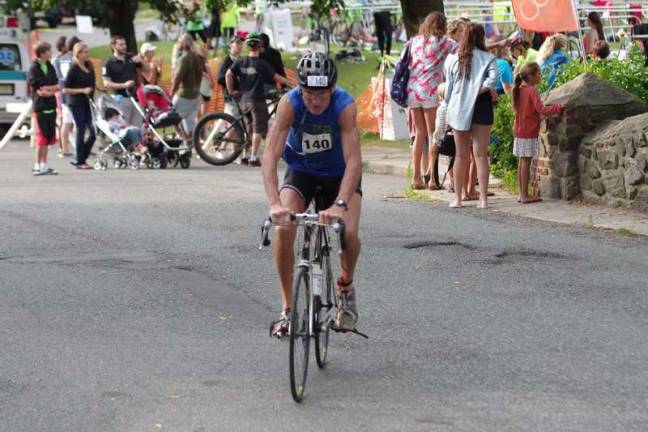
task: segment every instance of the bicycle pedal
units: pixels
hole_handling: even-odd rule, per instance
[[[351,333],[356,334],[365,338],[365,339],[369,339],[368,335],[365,334],[361,332],[355,328],[352,329],[340,328],[331,323],[330,327],[333,331],[341,333]]]

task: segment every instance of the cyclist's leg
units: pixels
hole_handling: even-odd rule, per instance
[[[255,102],[252,111],[252,125],[253,129],[252,142],[252,159],[256,159],[262,140],[267,135],[269,118],[268,108],[265,102]]]
[[[281,296],[283,309],[290,308],[292,304],[292,291],[294,260],[294,242],[297,230],[295,226],[279,226],[276,228],[275,243],[275,263],[280,280]],[[291,210],[291,212],[298,213],[304,212],[312,198],[314,190],[314,185],[308,181],[307,177],[294,171],[287,169],[283,184],[280,191],[280,198],[282,205]]]
[[[356,265],[361,249],[361,243],[359,237],[359,224],[362,204],[361,193],[355,192],[348,204],[348,211],[344,214],[345,228],[345,236],[346,248],[342,253],[340,257],[342,273],[341,278],[345,281],[352,281]],[[345,290],[350,290],[354,287],[352,283],[342,289]]]

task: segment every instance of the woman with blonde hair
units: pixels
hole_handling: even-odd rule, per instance
[[[84,42],[79,42],[74,45],[73,52],[73,64],[66,77],[63,90],[64,94],[69,95],[69,106],[72,112],[76,128],[76,161],[70,162],[79,169],[93,169],[86,161],[89,156],[96,137],[90,105],[90,100],[93,98],[95,86],[95,75],[93,65],[89,58],[88,47]],[[85,140],[86,130],[89,132],[89,137]]]
[[[563,65],[569,62],[570,58],[565,53],[563,49],[567,47],[568,43],[567,37],[563,34],[557,33],[547,38],[539,50],[537,58],[537,62],[541,67],[542,71],[542,75],[546,77],[550,89],[554,87],[556,79],[562,70]]]
[[[407,88],[407,105],[414,121],[415,129],[415,138],[412,153],[413,177],[411,186],[415,189],[422,189],[428,186],[431,190],[438,189],[434,176],[430,176],[429,185],[424,184],[423,175],[427,177],[428,173],[422,173],[421,161],[426,140],[431,144],[435,126],[436,110],[439,104],[437,88],[443,81],[443,65],[448,55],[456,51],[458,45],[452,39],[446,36],[447,24],[445,16],[437,11],[428,15],[419,28],[419,34],[409,41],[410,58],[409,66],[410,76]],[[434,166],[436,155],[433,145],[429,145],[429,165],[423,168],[429,172]]]

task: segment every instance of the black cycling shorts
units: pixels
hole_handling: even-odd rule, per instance
[[[289,188],[298,193],[303,200],[307,208],[315,196],[316,189],[321,188],[321,202],[316,203],[316,211],[331,207],[337,198],[342,180],[342,177],[315,176],[287,168],[285,174],[284,181],[281,189]],[[361,179],[355,191],[362,196]]]

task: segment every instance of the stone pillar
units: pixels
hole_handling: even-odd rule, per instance
[[[578,162],[579,146],[584,137],[602,125],[616,119],[621,119],[648,111],[648,107],[633,95],[594,74],[583,74],[570,82],[552,91],[549,95],[545,103],[549,104],[562,103],[566,108],[560,116],[547,118],[543,123],[540,133],[541,146],[538,175],[540,179],[540,189],[542,197],[571,200],[581,195],[581,172]]]

